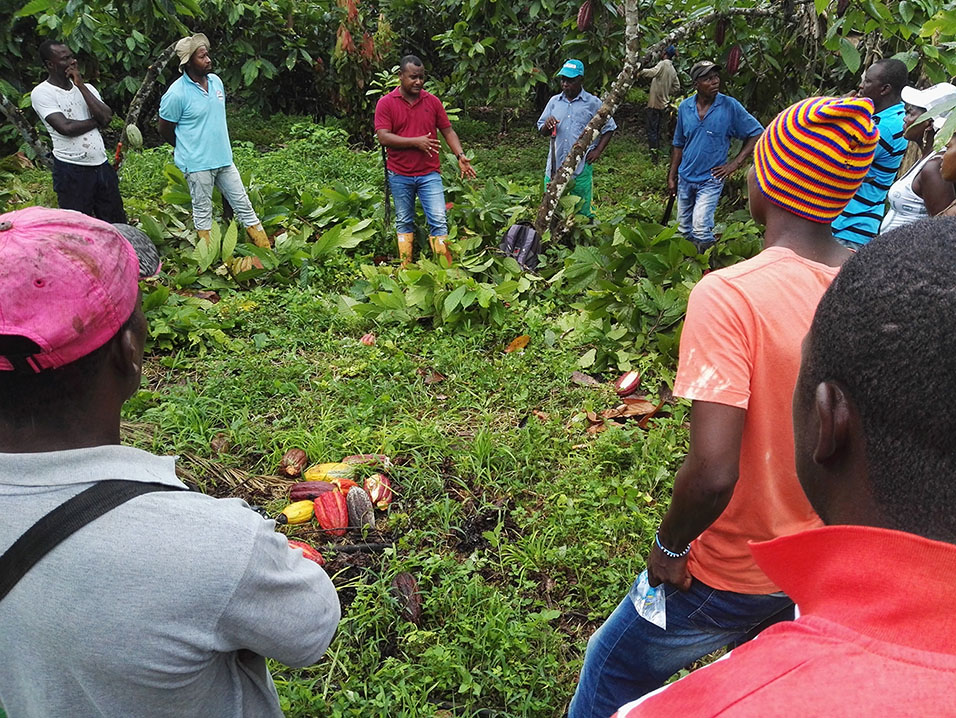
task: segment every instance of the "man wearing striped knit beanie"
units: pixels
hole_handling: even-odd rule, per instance
[[[821,296],[851,253],[833,239],[829,225],[854,194],[868,170],[879,135],[872,120],[873,106],[868,98],[811,98],[786,109],[767,127],[755,146],[755,164],[748,176],[751,215],[765,227],[765,249],[754,258],[706,275],[691,292],[681,343],[675,394],[692,400],[689,451],[674,480],[673,498],[656,534],[647,563],[647,576],[640,576],[616,610],[589,642],[579,685],[569,711],[570,718],[608,716],[621,706],[659,688],[675,673],[714,650],[747,639],[764,626],[793,617],[793,604],[754,562],[748,544],[822,525],[802,491],[795,472],[790,405],[800,360],[800,346]],[[664,594],[664,620],[653,623],[637,612],[649,594],[648,584]],[[645,713],[632,706],[626,715],[669,715],[667,708]],[[667,690],[649,701],[665,700]]]

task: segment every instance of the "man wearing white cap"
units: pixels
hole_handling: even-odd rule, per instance
[[[537,128],[541,134],[552,137],[552,147],[546,167],[544,182],[545,188],[561,165],[588,124],[601,106],[601,99],[583,90],[584,65],[579,59],[568,59],[558,73],[562,92],[550,99],[537,122]],[[613,118],[609,117],[597,139],[590,145],[586,154],[574,171],[573,180],[568,192],[581,198],[584,202],[578,212],[592,218],[593,171],[592,166],[601,156],[617,126]]]
[[[903,119],[903,137],[919,146],[921,158],[891,186],[887,195],[888,207],[880,227],[880,234],[928,216],[936,216],[952,203],[956,197],[953,184],[944,180],[940,173],[943,151],[934,152],[936,132],[941,129],[951,110],[941,109],[956,102],[956,86],[943,82],[923,90],[908,86],[904,87],[900,95],[907,109]],[[935,117],[917,123],[913,122],[926,111]]]
[[[224,87],[220,78],[211,72],[212,64],[207,36],[200,33],[180,40],[176,46],[181,76],[168,89],[161,99],[159,114],[159,131],[162,137],[175,147],[174,162],[185,175],[191,195],[194,224],[200,238],[208,238],[212,225],[212,196],[214,187],[218,187],[255,244],[260,247],[270,247],[270,242],[249,200],[238,171],[234,164],[226,120]]]

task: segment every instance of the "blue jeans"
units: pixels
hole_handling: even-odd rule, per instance
[[[209,230],[212,226],[212,199],[214,186],[219,188],[222,195],[233,209],[236,217],[244,227],[258,226],[259,220],[251,204],[235,164],[210,170],[203,170],[184,173],[190,193],[195,230]]]
[[[429,228],[430,236],[444,236],[448,234],[443,186],[440,174],[435,172],[420,176],[404,176],[388,170],[388,181],[394,201],[396,220],[396,229],[398,233],[412,233],[415,228],[415,199],[417,195],[422,205]]]
[[[578,686],[568,712],[568,718],[608,718],[621,706],[663,685],[672,675],[713,651],[750,636],[751,631],[771,622],[793,619],[792,601],[784,594],[750,595],[714,589],[694,579],[690,590],[684,593],[672,586],[665,586],[666,606],[666,631],[639,616],[629,595],[625,598],[606,621],[589,639]]]
[[[722,180],[711,178],[701,182],[689,182],[679,177],[677,195],[678,217],[678,230],[682,235],[696,244],[699,249],[705,249],[716,241],[713,231],[715,211],[724,185]]]

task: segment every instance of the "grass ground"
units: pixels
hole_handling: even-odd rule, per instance
[[[686,445],[686,405],[671,402],[645,429],[631,421],[591,435],[588,414],[618,405],[608,374],[589,386],[572,381],[582,347],[561,321],[571,308],[548,303],[509,313],[500,326],[366,326],[337,312],[337,294],[348,290],[366,256],[355,253],[326,269],[324,286],[263,286],[240,292],[225,292],[212,313],[225,322],[228,344],[204,343],[148,356],[142,390],[125,406],[126,441],[155,452],[181,455],[184,475],[212,494],[240,496],[275,513],[284,505],[285,486],[275,475],[280,456],[293,445],[305,449],[313,463],[359,453],[383,453],[393,458],[397,498],[372,533],[350,535],[344,542],[378,544],[374,551],[340,551],[313,526],[283,529],[320,547],[341,597],[344,617],[333,646],[319,665],[296,671],[273,663],[282,706],[289,716],[561,716],[572,693],[587,637],[612,610],[638,573]],[[311,153],[295,138],[312,132],[303,118],[283,118],[271,125],[236,116],[231,122],[239,167],[276,182],[320,188],[333,182],[375,187],[381,172],[378,154],[352,149],[343,141],[333,150]],[[659,213],[666,168],[649,160],[640,135],[624,126],[595,170],[597,216],[605,218],[624,205]],[[486,123],[463,117],[457,128],[481,178],[502,177],[537,194],[547,145],[524,122],[502,137]],[[123,170],[123,190],[131,216],[160,208],[168,146],[131,156]],[[416,576],[424,603],[420,625],[403,620],[388,585],[403,570]],[[656,361],[643,364],[642,388],[653,402],[665,395],[675,367]],[[48,176],[36,171],[25,176],[37,202],[53,202]],[[525,333],[531,338],[525,351],[504,353],[509,341]],[[216,435],[225,435],[229,448],[218,452],[210,448]],[[378,335],[372,347],[358,340],[369,329]]]

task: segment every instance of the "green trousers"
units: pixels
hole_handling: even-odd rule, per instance
[[[583,203],[577,212],[592,219],[594,215],[592,208],[593,184],[593,166],[585,162],[583,171],[576,177],[572,181],[569,185],[568,193],[580,197],[583,201]],[[545,175],[544,180],[544,189],[546,190],[551,178]]]

